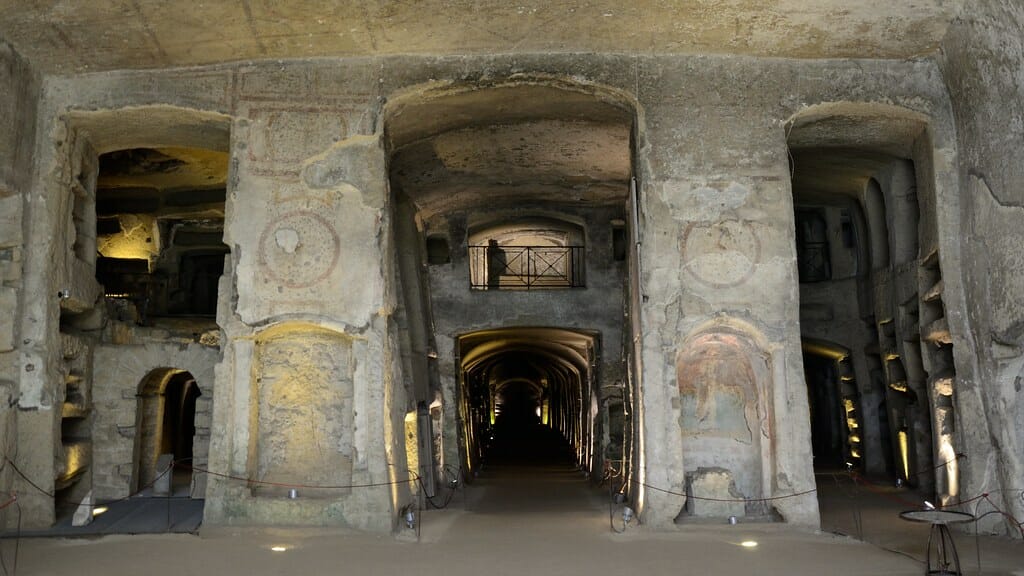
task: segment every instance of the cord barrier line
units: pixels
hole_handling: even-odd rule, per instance
[[[818,492],[817,488],[810,489],[778,496],[761,498],[735,499],[730,499],[703,497],[670,490],[646,483],[634,478],[629,478],[630,482],[658,492],[689,499],[703,501],[733,503],[762,502],[769,502],[799,497]],[[996,492],[1019,492],[1022,499],[1024,499],[1024,490],[1012,489],[1004,489],[984,492],[974,497],[943,505],[934,505],[935,509],[945,509],[963,506],[983,500],[987,502],[995,510],[985,514],[996,513],[1001,515],[1019,530],[1024,539],[1024,522],[1017,520],[1014,516],[998,507],[990,498],[990,494]],[[855,484],[860,485],[873,492],[901,504],[916,508],[920,506],[919,503],[890,495],[874,488],[876,484],[854,472],[850,471],[846,473]],[[609,467],[602,481],[610,480],[614,478],[622,478],[621,472]],[[963,458],[967,458],[965,454],[956,454],[955,458],[949,460],[935,467],[936,469]],[[614,499],[614,494],[610,494],[610,498]],[[612,525],[613,530],[620,532]]]
[[[413,483],[417,481],[417,478],[411,476],[407,479],[382,482],[360,484],[338,485],[320,485],[296,483],[286,483],[260,480],[216,472],[196,467],[188,466],[186,467],[194,472],[208,475],[219,478],[241,482],[249,484],[266,485],[285,488],[292,488],[334,490],[379,487]]]
[[[174,462],[158,474],[153,480],[127,496],[103,503],[87,504],[83,501],[78,502],[75,507],[85,506],[93,509],[123,502],[132,498],[151,488],[174,468]],[[9,458],[5,457],[5,459],[22,479],[33,488],[41,494],[54,499],[56,495],[42,488],[25,475]],[[0,505],[0,510],[10,504]]]
[[[250,484],[265,485],[286,488],[320,490],[338,490],[380,487],[416,483],[434,509],[446,507],[455,491],[454,487],[443,505],[439,506],[427,495],[422,479],[412,470],[408,479],[359,484],[337,485],[322,485],[266,481],[216,472],[186,464],[186,460],[174,461],[150,482],[128,496],[100,504],[86,504],[79,502],[76,506],[86,506],[92,508],[114,504],[129,500],[155,485],[159,480],[176,468],[184,469],[218,478]],[[701,501],[729,503],[770,502],[800,497],[815,493],[819,490],[813,488],[789,494],[760,498],[730,499],[705,497],[673,491],[643,482],[635,478],[630,478],[631,483],[665,494]],[[990,497],[990,492],[985,492],[977,496],[950,504],[934,506],[939,509],[952,508],[969,504],[984,499],[993,509],[992,513],[998,513],[1014,525],[1024,537],[1024,524],[1013,516],[999,508]],[[902,504],[917,507],[918,503],[889,495],[873,488],[876,484],[852,471],[847,473],[854,483]],[[5,464],[10,464],[16,473],[27,483],[40,493],[52,498],[54,494],[42,488],[25,475],[9,457],[4,456]],[[0,505],[0,511],[18,502],[17,493]],[[622,478],[621,473],[610,468],[604,477],[609,480],[613,478]],[[965,457],[965,454],[957,454],[955,458],[935,467],[938,468]],[[1018,489],[1004,489],[993,492],[1018,492]],[[456,477],[456,483],[461,480],[461,469]],[[1024,491],[1020,491],[1023,499]]]
[[[879,484],[871,481],[855,473],[850,473],[849,476],[856,484],[863,486],[874,493],[887,498],[898,503],[914,507],[920,506],[917,502],[894,496],[882,491],[875,489]],[[933,505],[937,509],[943,509],[952,508],[970,503],[988,497],[990,493],[986,492],[972,498],[956,501],[958,502],[942,505]]]
[[[983,495],[985,501],[994,509],[993,511],[1003,516],[1004,518],[1013,523],[1021,534],[1022,539],[1024,539],[1024,522],[1017,520],[1017,518],[999,508],[989,497],[987,493]]]
[[[932,467],[909,475],[911,477],[915,477],[930,473],[934,471],[944,467],[951,463],[956,462],[962,459],[966,459],[967,455],[964,453],[956,453],[953,458],[938,464]]]
[[[411,477],[407,479],[373,483],[342,485],[318,485],[295,483],[297,484],[265,481],[220,473],[184,464],[185,461],[174,461],[151,481],[130,495],[100,504],[86,505],[92,507],[106,506],[128,500],[140,494],[154,485],[174,468],[185,469],[195,472],[212,476],[251,484],[270,485],[278,487],[292,488],[334,490],[377,487],[411,483],[416,482],[417,478]],[[54,494],[42,488],[23,473],[10,459],[5,457],[7,461],[21,478],[38,492],[52,498]],[[10,503],[0,504],[1,509]],[[77,505],[83,505],[82,501]]]
[[[21,506],[17,499],[17,494],[12,495],[12,501],[4,504],[5,507],[13,503],[17,512],[17,524],[13,558],[11,567],[9,568],[2,548],[0,548],[0,566],[3,570],[4,576],[16,576],[20,549],[22,518],[22,511]]]
[[[696,500],[716,502],[741,503],[752,502],[767,502],[794,498],[817,492],[817,488],[810,489],[790,494],[778,496],[762,498],[734,499],[725,499],[695,496],[677,492],[658,487],[636,480],[635,483],[656,491],[668,494]]]

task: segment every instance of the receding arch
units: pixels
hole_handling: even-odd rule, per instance
[[[851,360],[851,350],[830,340],[806,338],[802,340],[805,379],[808,389],[808,405],[811,423],[811,441],[815,470],[820,471],[843,470],[848,466],[860,469],[863,449],[861,440],[862,430],[859,397],[856,378]]]
[[[571,329],[523,327],[481,330],[463,335],[459,338],[461,365],[460,407],[463,425],[461,429],[464,464],[468,470],[474,471],[488,448],[484,439],[490,436],[495,425],[499,425],[504,402],[512,402],[517,409],[536,410],[537,423],[554,428],[572,445],[578,464],[588,467],[593,456],[593,416],[591,409],[594,377],[591,367],[599,342],[595,333]]]
[[[570,443],[576,465],[595,475],[607,459],[629,460],[632,434],[609,429],[626,427],[624,382],[627,330],[622,314],[628,270],[625,257],[613,259],[614,231],[618,230],[619,253],[625,250],[626,227],[636,196],[631,190],[640,112],[632,95],[577,78],[527,74],[422,84],[390,94],[382,112],[396,238],[406,247],[397,256],[404,296],[398,314],[408,319],[409,342],[403,355],[417,388],[417,401],[426,402],[435,395],[427,387],[436,385],[442,399],[442,440],[436,464],[460,462],[470,478],[479,466],[497,418],[493,411],[497,394],[531,396],[523,402],[548,415],[547,431],[557,430]],[[569,334],[599,330],[614,349],[603,359]],[[448,252],[436,257],[439,237],[447,241]],[[545,286],[549,292],[534,297],[525,291]],[[534,260],[527,256],[535,250],[543,255]],[[526,262],[520,269],[508,264],[512,262]],[[445,342],[456,343],[447,354]],[[473,257],[480,258],[474,273]]]
[[[934,460],[953,440],[933,433],[934,411],[944,404],[942,378],[956,372],[947,330],[933,328],[944,325],[945,309],[942,299],[942,273],[937,256],[938,223],[933,214],[937,193],[931,117],[908,108],[882,103],[844,101],[818,104],[801,110],[786,121],[786,139],[793,162],[792,185],[795,211],[814,209],[824,214],[828,241],[824,246],[833,262],[832,276],[814,284],[800,277],[801,322],[805,372],[816,409],[856,414],[857,433],[847,425],[845,432],[838,419],[825,419],[836,429],[827,433],[818,425],[815,449],[834,467],[848,465],[872,475],[895,477],[929,492],[934,488],[940,501],[950,500],[957,484],[935,473]],[[824,340],[850,353],[838,360],[821,354]],[[870,266],[855,266],[860,255],[870,255]],[[829,390],[828,402],[812,394]],[[820,443],[826,438],[832,446],[828,451]],[[828,380],[835,389],[818,386]],[[797,240],[798,259],[804,249]]]
[[[73,269],[92,278],[76,278],[75,283],[93,282],[110,322],[143,327],[129,337],[103,347],[102,355],[124,372],[111,376],[109,367],[94,365],[93,370],[104,375],[93,384],[98,394],[123,397],[116,404],[137,404],[136,435],[107,435],[93,439],[93,459],[112,473],[95,474],[92,482],[98,497],[119,497],[151,482],[154,455],[171,452],[181,461],[194,449],[195,466],[207,466],[214,379],[211,370],[219,355],[219,329],[215,319],[229,248],[223,241],[232,118],[225,114],[170,105],[149,105],[97,110],[72,109],[58,119],[68,133],[57,160],[69,168],[47,182],[56,195],[70,198],[76,258],[87,265]],[[181,403],[182,414],[198,413],[181,426],[196,428],[194,447],[191,433],[170,445],[151,446],[163,423],[152,419],[153,406]],[[97,410],[95,430],[108,426],[127,429],[113,408]],[[195,475],[191,495],[205,496],[205,476]],[[195,384],[178,383],[180,376],[166,370],[190,372]],[[178,330],[193,334],[196,342],[185,345],[174,333]],[[138,386],[139,402],[123,389]],[[142,353],[135,345],[142,341],[148,343]],[[147,329],[158,325],[152,338]]]

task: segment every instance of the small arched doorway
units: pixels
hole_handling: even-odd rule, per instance
[[[848,349],[830,342],[805,338],[802,344],[805,379],[807,385],[814,471],[819,473],[840,471],[847,468],[860,470],[862,466],[861,425],[858,390]]]
[[[198,385],[190,372],[172,368],[162,368],[151,371],[139,385],[136,421],[136,442],[132,491],[145,494],[162,495],[169,488],[171,494],[187,494],[191,485],[196,402],[201,393]],[[170,472],[165,472],[170,461],[176,463]],[[171,475],[169,485],[163,480],[167,473]]]

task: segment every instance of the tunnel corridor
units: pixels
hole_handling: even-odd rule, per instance
[[[595,376],[593,370],[599,346],[598,335],[581,331],[552,328],[505,328],[471,333],[460,338],[461,374],[460,399],[461,435],[464,466],[471,478],[477,476],[493,481],[520,484],[527,479],[536,489],[548,483],[563,484],[566,479],[583,480],[592,469],[597,401],[593,386]]]

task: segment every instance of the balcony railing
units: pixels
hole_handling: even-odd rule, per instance
[[[475,289],[527,290],[584,287],[584,246],[507,246],[483,245],[469,247],[471,287]]]

